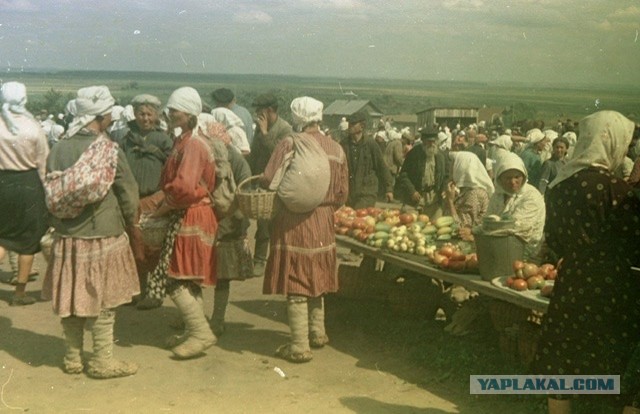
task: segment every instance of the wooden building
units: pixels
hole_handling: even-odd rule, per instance
[[[348,118],[351,115],[361,111],[365,112],[368,116],[367,128],[370,129],[373,125],[377,124],[379,119],[383,116],[382,112],[369,100],[336,100],[324,109],[323,114],[323,124],[330,128],[337,128],[339,125],[342,117]]]
[[[429,108],[420,112],[417,112],[417,128],[430,130],[446,125],[453,129],[459,122],[463,127],[473,123],[477,123],[478,119],[478,108],[461,108],[439,107],[437,108]]]

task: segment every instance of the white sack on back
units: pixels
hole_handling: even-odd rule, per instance
[[[304,133],[284,138],[293,142],[293,150],[287,154],[282,166],[277,171],[269,188],[276,191],[279,198],[290,211],[297,213],[309,212],[319,206],[325,198],[330,184],[330,167],[328,158],[325,152],[313,136]]]

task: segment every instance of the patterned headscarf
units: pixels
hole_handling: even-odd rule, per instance
[[[577,141],[571,160],[561,169],[555,179],[547,187],[551,188],[580,171],[591,166],[603,167],[610,171],[614,171],[623,163],[635,129],[635,124],[617,111],[600,111],[583,118],[579,124],[580,137]]]
[[[15,114],[23,114],[28,113],[25,106],[27,102],[26,86],[24,84],[17,82],[8,82],[3,84],[0,90],[0,101],[2,104],[2,116],[9,130],[13,135],[17,135],[19,130],[14,122],[12,113]]]
[[[90,123],[98,116],[103,116],[111,113],[115,100],[110,93],[109,89],[105,86],[92,86],[78,90],[75,102],[76,111],[74,119],[70,125],[65,136],[70,137],[74,135],[84,127]]]
[[[227,132],[226,126],[216,120],[213,115],[204,113],[198,114],[198,132],[208,138],[217,139],[221,141],[227,146],[231,145],[231,139]]]

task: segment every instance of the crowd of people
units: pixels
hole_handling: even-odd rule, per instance
[[[472,230],[489,214],[514,220],[514,234],[525,243],[527,260],[560,262],[559,270],[534,369],[544,374],[624,374],[640,339],[640,290],[632,266],[640,264],[640,202],[634,189],[640,184],[639,127],[615,111],[598,111],[576,124],[568,123],[545,129],[542,122],[524,133],[477,124],[423,128],[416,136],[408,129],[396,130],[390,118],[374,124],[364,111],[345,117],[335,131],[322,127],[322,103],[310,97],[293,100],[291,124],[279,116],[279,98],[269,93],[257,96],[252,104],[254,114],[238,104],[232,91],[224,87],[213,92],[214,109],[208,108],[196,90],[185,86],[174,91],[165,104],[149,93],[136,96],[127,107],[118,107],[107,86],[80,88],[58,124],[48,117],[40,122],[26,110],[27,94],[24,84],[9,82],[2,84],[0,130],[0,210],[0,259],[10,250],[19,254],[12,306],[26,306],[37,301],[25,293],[34,257],[47,230],[54,235],[42,292],[60,318],[65,340],[64,371],[70,374],[85,372],[93,378],[111,378],[135,374],[137,365],[113,358],[114,308],[133,301],[142,310],[157,308],[168,294],[180,313],[183,332],[166,340],[175,358],[186,359],[203,354],[225,331],[224,319],[232,281],[264,275],[263,293],[286,295],[290,341],[277,349],[277,355],[294,363],[312,360],[311,348],[321,348],[330,341],[324,326],[324,294],[337,291],[337,257],[332,213],[344,204],[357,209],[375,206],[376,202],[401,202],[404,209],[420,211],[434,219],[443,214],[453,216],[464,239],[473,240]],[[249,272],[240,262],[246,260],[249,220],[236,212],[223,218],[212,206],[218,171],[214,145],[223,145],[236,183],[258,175],[262,186],[268,189],[294,148],[294,134],[303,134],[317,144],[329,162],[329,187],[323,200],[309,212],[293,212],[283,205],[272,220],[258,220]],[[74,217],[58,217],[48,212],[46,187],[50,174],[60,174],[91,155],[109,174],[108,190],[99,202],[87,204]],[[167,223],[162,245],[150,246],[144,239],[142,219]],[[211,322],[202,306],[202,288],[216,285]],[[88,362],[83,358],[83,330],[91,331],[94,352]],[[549,400],[550,413],[567,410],[569,402],[560,397]],[[635,385],[622,391],[627,405],[640,403]],[[577,349],[584,358],[573,357]]]

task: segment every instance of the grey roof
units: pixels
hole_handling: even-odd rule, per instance
[[[323,114],[326,116],[338,115],[341,116],[347,116],[355,113],[361,110],[367,106],[369,106],[375,111],[373,112],[369,111],[369,115],[378,116],[382,115],[381,111],[372,103],[368,100],[336,100],[323,110]]]

